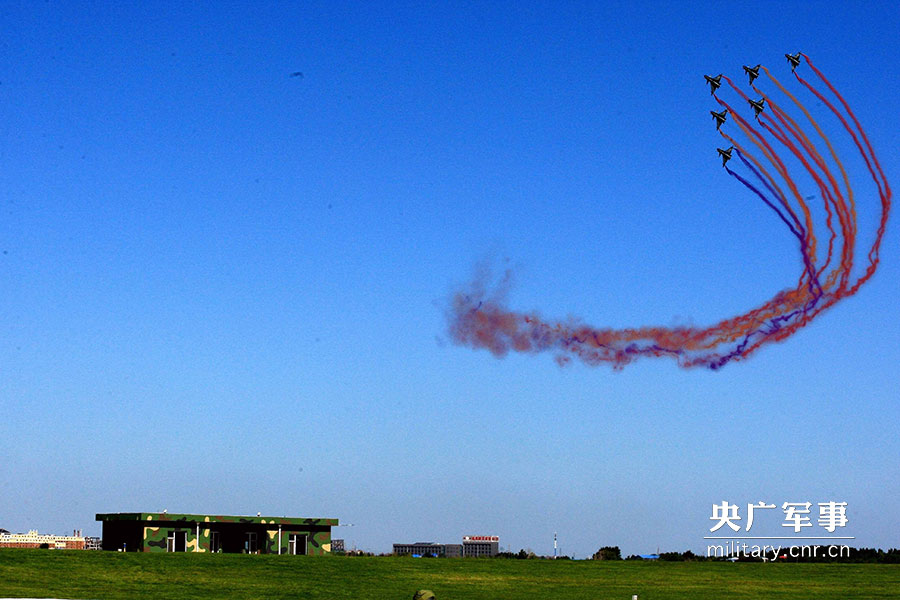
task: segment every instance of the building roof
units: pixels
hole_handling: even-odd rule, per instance
[[[268,525],[273,524],[282,525],[337,526],[340,521],[336,518],[309,518],[289,517],[216,515],[163,513],[103,513],[96,515],[96,521],[143,521],[209,523],[239,523]]]

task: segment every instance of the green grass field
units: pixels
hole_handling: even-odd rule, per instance
[[[634,593],[642,600],[686,599],[690,600],[900,598],[900,565],[832,564],[691,563],[460,559],[422,559],[382,557],[317,557],[184,554],[149,554],[78,551],[0,550],[0,597],[47,597],[93,599],[124,598],[196,599],[201,598],[290,598],[301,599],[408,600],[419,587],[433,590],[438,600],[512,599],[525,598],[589,600],[606,599],[630,600]]]

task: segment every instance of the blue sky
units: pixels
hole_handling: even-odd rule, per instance
[[[898,433],[898,236],[892,222],[884,241],[882,266],[869,284],[791,338],[718,372],[680,370],[670,361],[641,360],[621,373],[577,364],[561,370],[548,355],[493,356],[449,343],[444,312],[450,295],[483,260],[515,270],[510,307],[602,326],[707,324],[748,310],[794,284],[802,266],[795,242],[772,213],[721,169],[710,109],[716,108],[701,75],[723,72],[742,82],[741,64],[763,63],[789,84],[785,52],[803,50],[843,93],[869,134],[889,181],[897,174],[899,16],[893,3],[844,4],[718,3],[702,7],[678,3],[290,4],[256,5],[17,2],[0,7],[0,166],[0,327],[0,528],[99,533],[96,512],[156,511],[337,517],[355,526],[334,532],[360,548],[388,552],[392,542],[457,541],[465,534],[501,535],[501,545],[551,553],[554,530],[564,553],[584,557],[604,545],[620,545],[625,553],[704,548],[712,502],[846,501],[855,546],[900,545],[900,437]],[[871,244],[878,197],[836,121],[828,125],[858,184],[861,245]]]

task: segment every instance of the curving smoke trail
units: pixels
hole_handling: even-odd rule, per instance
[[[579,323],[546,321],[537,315],[509,310],[504,299],[508,278],[498,287],[493,287],[484,272],[471,286],[454,294],[449,315],[449,331],[454,342],[474,348],[485,348],[498,357],[511,352],[554,352],[561,366],[576,358],[590,365],[608,364],[617,370],[641,357],[671,357],[681,366],[717,369],[731,361],[746,358],[765,344],[784,340],[840,300],[856,293],[877,269],[880,248],[891,208],[891,190],[867,137],[848,104],[805,54],[800,54],[837,103],[832,100],[795,72],[793,76],[837,117],[859,151],[876,186],[882,208],[879,223],[861,275],[854,280],[853,270],[857,257],[857,229],[856,198],[847,173],[833,145],[802,103],[763,67],[768,79],[791,100],[815,132],[814,138],[772,98],[752,85],[754,92],[763,98],[766,109],[757,116],[757,125],[740,115],[730,104],[713,94],[755,150],[751,150],[720,129],[719,134],[732,145],[748,174],[742,175],[725,166],[727,173],[764,202],[797,239],[803,265],[795,287],[776,293],[768,302],[741,315],[720,321],[709,327],[680,327],[596,328]],[[811,208],[785,163],[787,156],[802,165],[801,173],[811,176],[819,190],[828,238],[823,258],[818,253],[819,242]],[[835,175],[819,148],[824,145],[840,176]],[[746,102],[750,98],[725,76],[730,87]]]

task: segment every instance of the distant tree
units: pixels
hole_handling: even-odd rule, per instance
[[[49,543],[48,543],[44,542],[46,543],[41,543],[39,546],[40,549],[48,549],[50,548]]]
[[[599,549],[591,558],[595,560],[621,560],[621,552],[619,546],[607,546]]]
[[[664,561],[683,561],[684,559],[682,553],[676,552],[664,552],[659,554],[659,560]]]

